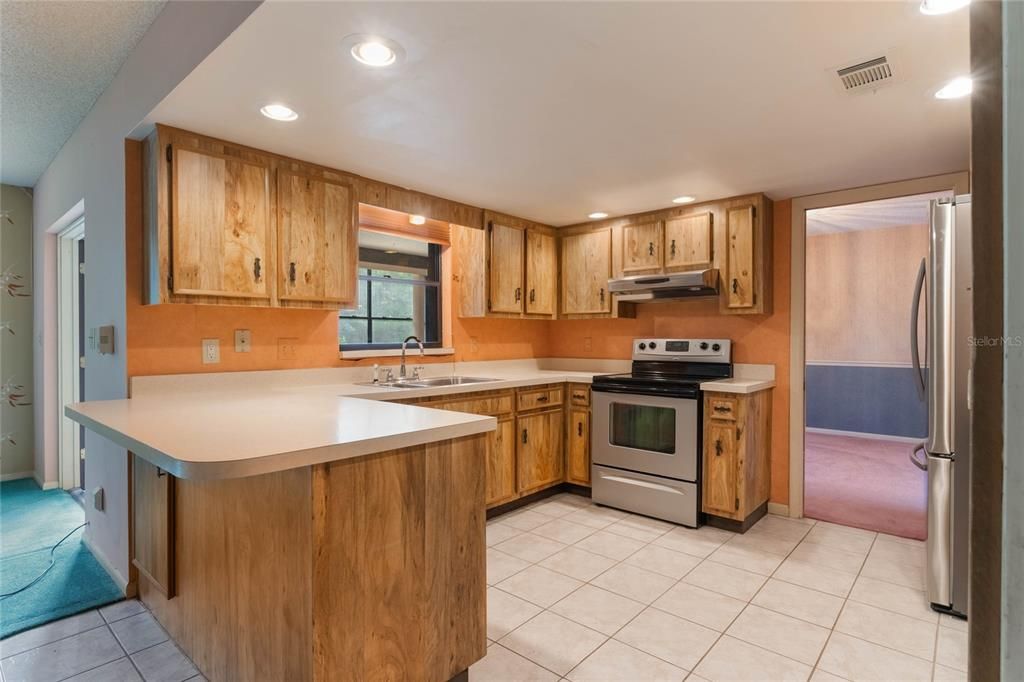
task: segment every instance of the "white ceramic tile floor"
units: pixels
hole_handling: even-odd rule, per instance
[[[65,679],[71,682],[200,682],[204,679],[194,665],[177,647],[142,604],[136,600],[128,600],[43,625],[0,641],[0,668],[4,682],[57,682]]]
[[[869,679],[966,680],[967,636],[965,622],[931,612],[922,591],[924,544],[826,523],[767,516],[743,536],[705,527],[697,531],[593,505],[586,498],[564,494],[488,522],[488,655],[470,669],[472,682],[534,680],[813,680],[817,682]],[[0,669],[4,682],[203,680],[199,673],[138,601],[130,600],[45,625],[0,641]]]
[[[504,540],[488,555],[496,577],[489,577],[489,646],[487,658],[471,667],[472,681],[557,680],[813,680],[817,682],[869,679],[966,680],[966,627],[963,621],[931,612],[923,592],[924,543],[827,523],[767,516],[742,536],[708,527],[694,530],[593,505],[587,499],[565,494],[514,513],[529,522],[505,514],[488,522]],[[559,573],[554,585],[526,586],[530,581]],[[492,554],[496,550],[515,557],[524,567],[509,575],[517,564]],[[580,583],[549,606],[543,606],[572,585],[565,576]]]

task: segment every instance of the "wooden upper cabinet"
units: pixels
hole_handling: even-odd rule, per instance
[[[713,236],[712,213],[707,212],[699,214],[670,219],[665,222],[664,246],[665,250],[665,271],[687,271],[710,267],[713,261]]]
[[[278,176],[279,266],[279,297],[284,300],[347,304],[356,300],[358,247],[357,240],[357,204],[353,187],[349,184],[279,170]]]
[[[627,225],[622,228],[623,244],[623,256],[622,271],[625,275],[659,271],[663,266],[663,226],[661,221]]]
[[[611,230],[604,230],[568,235],[562,238],[562,256],[561,275],[562,293],[561,312],[568,315],[583,314],[599,314],[611,312],[611,297],[607,290],[608,281],[612,273]]]
[[[524,309],[523,287],[524,283],[524,230],[492,222],[489,226],[489,312],[510,313],[522,313]]]
[[[270,232],[270,199],[268,166],[210,152],[173,146],[171,159],[170,289],[176,294],[258,299],[269,299],[267,257]]]
[[[526,249],[525,310],[527,314],[554,315],[556,306],[556,284],[558,276],[556,253],[556,241],[553,235],[528,229],[526,233]]]
[[[756,304],[755,255],[755,207],[751,205],[728,209],[726,230],[727,242],[726,267],[722,282],[726,292],[726,306],[731,309],[753,308]]]

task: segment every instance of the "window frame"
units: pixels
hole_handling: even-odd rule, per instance
[[[372,302],[372,282],[402,283],[407,280],[372,275],[375,266],[380,270],[382,266],[402,267],[399,262],[403,256],[396,257],[378,250],[360,247],[357,282],[366,282],[366,316],[343,315],[344,311],[339,312],[339,319],[361,320],[367,322],[367,337],[371,340],[366,343],[342,343],[339,330],[339,352],[401,349],[402,342],[390,342],[376,343],[372,342],[372,328],[374,320],[387,321],[412,321],[413,318],[395,318],[373,317]],[[427,264],[427,278],[421,281],[409,280],[407,286],[429,288],[436,290],[435,296],[425,296],[424,336],[428,338],[433,336],[437,341],[423,341],[423,348],[428,349],[443,348],[443,318],[442,260],[443,246],[433,242],[426,242],[428,247]],[[360,273],[364,270],[368,270],[367,276]],[[437,309],[431,314],[431,307]]]

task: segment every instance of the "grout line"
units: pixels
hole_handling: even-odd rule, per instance
[[[87,628],[78,632],[55,639],[23,651],[8,656],[4,656],[2,660],[7,660],[40,648],[46,647],[82,634],[104,627],[108,627],[107,623],[103,622],[93,627]],[[46,623],[35,627],[44,627],[50,623]],[[32,629],[24,631],[29,633]]]

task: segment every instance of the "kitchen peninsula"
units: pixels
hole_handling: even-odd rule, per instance
[[[495,418],[340,396],[324,391],[286,394],[259,391],[233,395],[215,394],[89,402],[69,406],[65,414],[132,452],[133,563],[139,572],[138,596],[210,680],[449,679],[460,675],[485,654],[485,458],[487,433],[495,428]]]

